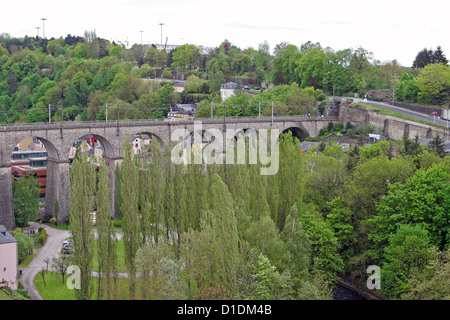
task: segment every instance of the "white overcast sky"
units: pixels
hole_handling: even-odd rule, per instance
[[[411,66],[416,54],[425,47],[433,49],[440,45],[448,59],[450,56],[450,5],[448,0],[407,1],[401,0],[319,0],[315,1],[267,0],[192,0],[188,1],[176,0],[110,0],[106,1],[88,0],[69,1],[65,0],[21,0],[2,3],[0,19],[0,33],[9,33],[12,37],[35,36],[38,31],[42,37],[43,25],[41,18],[45,18],[45,34],[47,38],[71,35],[83,36],[85,30],[95,30],[99,37],[117,41],[129,41],[130,45],[141,42],[141,34],[143,43],[161,43],[161,24],[162,22],[163,43],[168,36],[168,44],[188,43],[212,47],[216,47],[225,39],[242,49],[250,47],[257,49],[259,44],[267,39],[271,52],[275,45],[283,41],[299,46],[306,41],[319,42],[325,47],[330,47],[335,50],[362,47],[374,53],[374,58],[382,62],[395,59],[404,66]]]

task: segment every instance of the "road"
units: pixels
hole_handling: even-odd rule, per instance
[[[436,120],[432,115],[428,116],[424,114],[394,106],[384,103],[369,101],[365,102],[363,102],[369,104],[386,109],[401,113],[418,119],[427,121],[429,122],[438,124],[446,127],[450,126],[450,121],[448,122],[445,120],[440,119],[436,118]],[[364,101],[358,99],[357,103],[358,102],[362,102]],[[356,98],[355,101],[356,103]]]
[[[45,245],[40,249],[27,268],[23,272],[20,281],[24,286],[27,290],[32,300],[42,300],[42,298],[39,294],[35,286],[33,281],[37,273],[41,270],[46,268],[46,265],[43,260],[47,257],[51,258],[59,253],[61,248],[61,244],[64,239],[70,237],[70,231],[56,229],[46,226],[44,226],[47,232],[47,239]],[[30,222],[29,225],[39,227],[41,224],[34,222]]]

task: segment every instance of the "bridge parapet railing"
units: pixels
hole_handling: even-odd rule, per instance
[[[50,122],[39,123],[0,124],[0,131],[31,130],[55,129],[64,128],[91,127],[112,127],[128,125],[134,126],[143,125],[185,124],[191,124],[195,121],[201,121],[207,123],[239,122],[265,122],[273,120],[271,116],[250,116],[246,117],[230,117],[222,118],[218,117],[210,118],[211,117],[189,119],[187,120],[174,120],[170,121],[166,119],[144,119],[116,120],[78,121]],[[303,121],[307,120],[314,121],[333,121],[337,120],[336,117],[324,116],[317,117],[300,115],[296,115],[292,116],[274,116],[273,121]]]

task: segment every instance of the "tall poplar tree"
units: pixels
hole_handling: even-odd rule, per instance
[[[70,169],[71,194],[70,203],[70,230],[73,238],[74,262],[80,269],[80,289],[75,289],[76,298],[80,300],[89,300],[92,291],[91,280],[91,275],[93,259],[94,235],[92,231],[92,223],[91,214],[94,204],[94,200],[96,177],[94,164],[90,163],[86,153],[81,153],[79,147]]]
[[[99,276],[98,280],[97,299],[102,299],[106,291],[108,301],[111,297],[111,292],[116,290],[115,289],[111,282],[111,272],[115,277],[117,270],[116,238],[113,223],[110,218],[110,203],[111,187],[108,175],[108,169],[103,158],[100,158],[100,166],[98,174],[98,179],[96,195],[96,208],[97,206],[96,222],[98,237],[98,268]],[[106,283],[102,280],[105,279]]]
[[[124,157],[121,166],[121,189],[121,209],[123,216],[123,238],[125,254],[125,262],[128,272],[130,300],[135,300],[135,294],[136,270],[134,259],[137,251],[142,243],[140,236],[140,225],[138,201],[139,193],[139,169],[136,163],[133,159],[133,152],[131,143],[129,139],[126,139],[123,148]]]

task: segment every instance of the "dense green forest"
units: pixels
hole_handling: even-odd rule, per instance
[[[450,215],[450,158],[438,154],[439,141],[425,145],[407,139],[394,151],[391,143],[385,141],[369,146],[355,146],[345,152],[340,145],[330,144],[320,151],[302,152],[298,140],[287,133],[280,138],[279,172],[271,176],[260,175],[260,165],[206,165],[198,164],[176,165],[171,161],[169,147],[155,149],[151,160],[133,155],[129,141],[124,144],[125,155],[123,162],[116,170],[117,216],[122,225],[125,256],[129,281],[129,297],[138,299],[330,299],[337,280],[343,276],[354,279],[364,287],[369,276],[366,269],[373,264],[381,269],[381,289],[375,292],[386,299],[449,299],[450,243],[449,223]],[[104,259],[114,252],[114,246],[108,245],[112,230],[109,215],[108,193],[110,189],[106,166],[102,161],[97,181],[86,156],[79,153],[71,168],[71,226],[77,248],[92,248],[92,229],[86,212],[96,203],[103,204],[98,210],[99,227],[99,252],[104,252]],[[93,257],[85,249],[75,251],[78,265],[86,265]],[[80,297],[85,298],[94,296],[98,291],[86,285]],[[103,262],[104,270],[113,270],[114,262]],[[83,280],[89,283],[89,262]],[[111,294],[115,291],[111,280],[108,289]]]
[[[175,103],[201,103],[201,115],[205,114],[207,105],[220,102],[219,87],[227,80],[245,82],[252,87],[259,86],[264,80],[282,88],[250,96],[242,91],[226,103],[231,106],[253,106],[248,108],[235,108],[230,115],[255,115],[259,101],[267,107],[273,100],[276,106],[285,106],[276,111],[281,114],[292,113],[296,106],[311,108],[317,107],[326,95],[340,95],[358,93],[362,96],[370,89],[395,89],[396,99],[400,101],[415,102],[440,106],[448,102],[450,89],[450,71],[444,54],[440,46],[435,50],[425,49],[418,53],[413,68],[398,65],[396,60],[381,62],[374,58],[374,54],[362,48],[335,51],[331,47],[323,48],[320,43],[306,42],[299,47],[284,42],[280,43],[271,51],[267,42],[261,43],[257,49],[251,48],[240,49],[227,40],[206,52],[194,45],[183,45],[173,50],[157,50],[155,46],[135,44],[130,48],[99,38],[93,31],[86,31],[84,37],[68,35],[64,38],[48,39],[34,37],[14,38],[6,34],[0,35],[0,123],[29,122],[47,122],[49,105],[52,121],[65,120],[104,120],[106,116],[106,104],[119,112],[109,112],[108,119],[162,118]],[[190,76],[182,93],[175,92],[172,80],[179,72]],[[168,80],[160,82],[151,79],[156,77]]]

